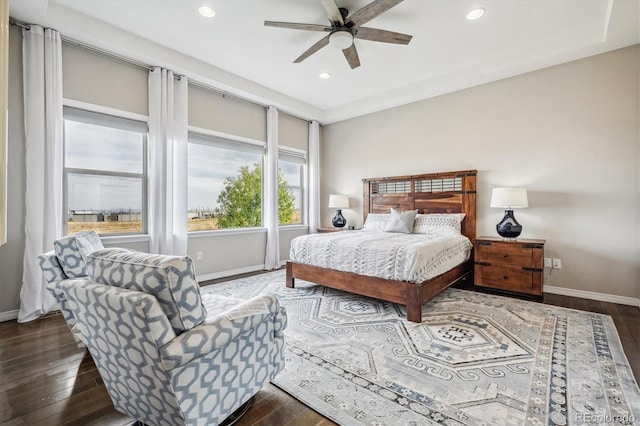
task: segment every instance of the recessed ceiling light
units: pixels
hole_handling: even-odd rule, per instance
[[[483,16],[485,12],[485,8],[476,8],[471,10],[467,13],[466,18],[469,20],[474,20],[478,19]]]
[[[202,5],[204,6],[200,6],[198,10],[201,15],[205,17],[213,17],[215,16],[215,12],[213,8],[209,7],[210,6]]]
[[[323,79],[327,79],[331,77],[331,74],[327,73],[328,72],[324,72],[319,74],[319,78]]]

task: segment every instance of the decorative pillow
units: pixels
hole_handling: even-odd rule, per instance
[[[67,277],[71,278],[78,277],[83,277],[87,276],[86,263],[85,257],[93,251],[104,248],[99,236],[93,231],[83,231],[76,234],[64,237],[54,242],[54,249],[59,262]]]
[[[187,256],[174,256],[150,254],[131,251],[126,253],[116,249],[102,249],[94,252],[87,256],[87,268],[91,279],[98,283],[144,292],[155,296],[177,334],[187,330],[203,322],[207,314],[202,302],[198,284],[195,277],[195,272],[192,259]]]
[[[387,224],[384,229],[385,232],[406,233],[412,233],[417,210],[401,211],[396,210],[391,208],[390,218]]]
[[[363,230],[378,230],[383,231],[387,224],[389,220],[391,214],[368,213],[367,217],[363,226]]]
[[[413,231],[414,233],[425,234],[432,234],[461,233],[461,223],[465,217],[465,213],[455,213],[453,214],[418,214],[415,220]]]

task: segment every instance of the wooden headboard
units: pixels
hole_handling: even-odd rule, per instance
[[[389,213],[391,207],[399,210],[410,210],[417,209],[419,213],[465,213],[465,217],[462,223],[462,233],[473,242],[476,235],[476,170],[460,171],[389,177],[363,179],[363,218],[365,222],[369,213]]]

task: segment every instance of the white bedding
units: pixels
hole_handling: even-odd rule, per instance
[[[342,231],[330,233],[304,235],[294,239],[291,245],[290,258],[294,262],[392,280],[398,280],[419,283],[441,274],[469,259],[472,245],[468,238],[458,233],[442,235],[389,233],[380,231]]]

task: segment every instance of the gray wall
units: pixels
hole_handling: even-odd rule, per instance
[[[562,269],[554,271],[545,283],[550,286],[636,298],[640,297],[639,279],[640,175],[639,154],[639,45],[626,48],[330,125],[323,127],[321,200],[327,200],[331,193],[349,194],[353,207],[344,213],[351,224],[362,225],[362,178],[470,169],[477,169],[477,235],[496,235],[495,226],[504,211],[489,207],[492,188],[500,186],[523,186],[528,188],[530,208],[516,210],[516,217],[524,227],[522,237],[547,239],[544,256],[563,259]],[[323,201],[322,222],[328,225],[333,214]]]
[[[10,27],[9,36],[9,57],[8,154],[7,209],[8,207],[7,224],[8,232],[7,243],[0,248],[0,286],[3,295],[0,299],[0,315],[4,312],[15,310],[19,308],[19,296],[22,278],[22,261],[24,249],[24,232],[25,200],[24,195],[26,182],[24,170],[25,155],[23,115],[22,68],[21,31],[18,27]]]

